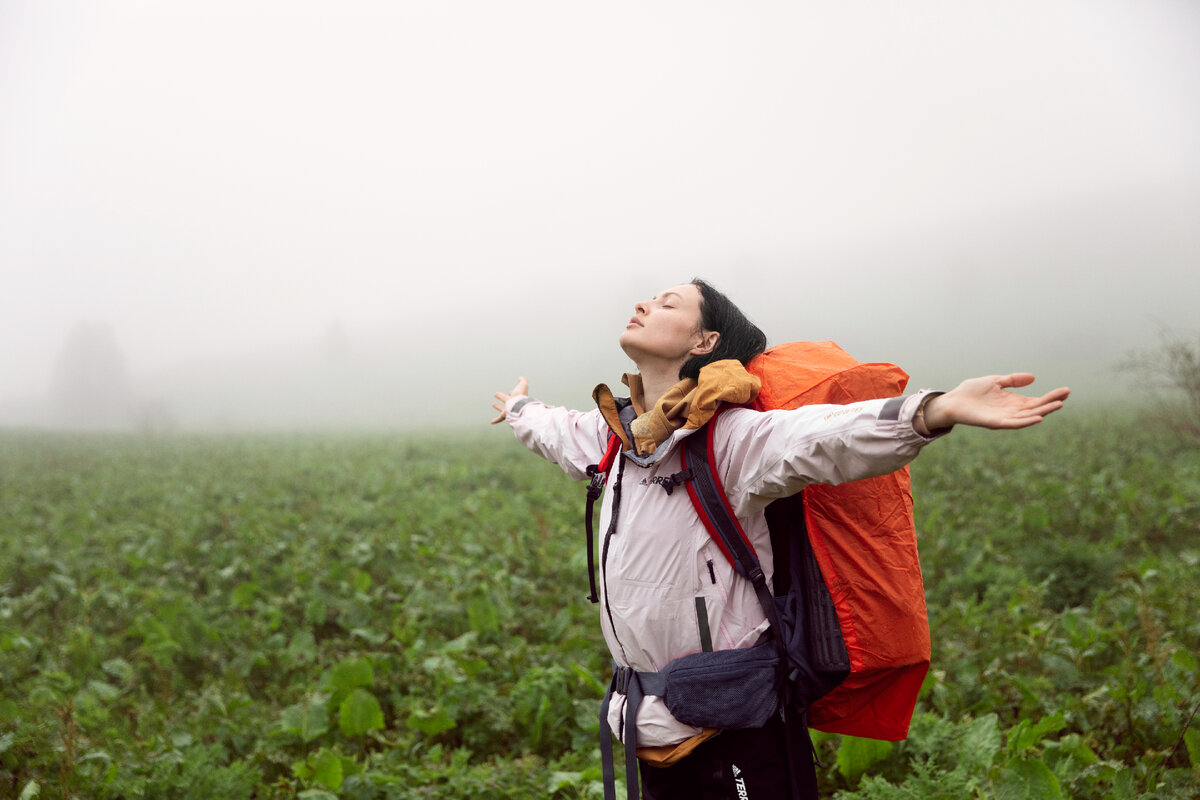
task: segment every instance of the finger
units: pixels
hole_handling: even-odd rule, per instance
[[[494,425],[503,422],[505,419],[506,415],[502,412],[494,418],[490,420],[490,424]]]
[[[998,385],[1003,388],[1017,388],[1026,386],[1030,384],[1035,380],[1035,376],[1030,373],[1013,373],[998,378]]]
[[[1061,387],[1045,394],[1041,399],[1048,402],[1053,401],[1064,401],[1070,396],[1070,389],[1067,387]]]
[[[1021,429],[1037,424],[1043,421],[1045,414],[1049,413],[1055,409],[1039,407],[1039,408],[1025,410],[1011,414],[996,422],[992,427],[996,429]]]
[[[1069,390],[1064,387],[1037,397],[1029,397],[1023,398],[1024,402],[1021,413],[1026,414],[1044,414],[1043,409],[1057,410],[1063,406],[1066,398],[1069,394]]]
[[[526,378],[522,376],[518,378],[517,384],[511,394],[516,395],[528,395],[529,384]]]
[[[1064,406],[1061,401],[1055,401],[1043,404],[1027,413],[1036,416],[1043,417],[1060,409]]]
[[[1039,404],[1027,407],[1009,416],[997,424],[997,428],[1004,429],[1019,429],[1031,426],[1042,422],[1046,416],[1062,408],[1064,403],[1060,400],[1044,403],[1034,401]]]

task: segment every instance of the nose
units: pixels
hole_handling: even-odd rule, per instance
[[[639,301],[640,302],[635,303],[635,313],[640,316],[646,314],[647,304]]]

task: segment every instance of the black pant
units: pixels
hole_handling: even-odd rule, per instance
[[[791,799],[787,746],[784,727],[779,717],[774,717],[762,728],[724,731],[697,747],[695,751],[679,762],[669,767],[655,767],[642,763],[640,767],[643,800],[787,800]],[[807,763],[802,768],[812,769]]]

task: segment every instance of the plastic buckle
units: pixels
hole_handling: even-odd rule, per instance
[[[588,473],[590,476],[590,482],[586,492],[590,498],[595,499],[599,497],[604,487],[606,479],[606,473],[599,471],[596,467],[588,466]]]
[[[627,690],[629,686],[633,670],[631,667],[617,667],[615,671],[615,691],[621,694],[627,694]]]

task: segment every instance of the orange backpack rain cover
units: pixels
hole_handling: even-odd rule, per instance
[[[834,603],[850,661],[850,673],[843,682],[809,707],[809,727],[824,731],[885,740],[906,738],[914,706],[930,663],[930,635],[917,547],[908,467],[887,475],[834,486],[817,484],[803,490],[806,524],[813,551]],[[753,406],[756,410],[791,409],[807,404],[844,403],[902,395],[909,376],[896,365],[859,363],[833,342],[792,342],[768,349],[748,364],[748,371],[762,379],[762,389]]]

